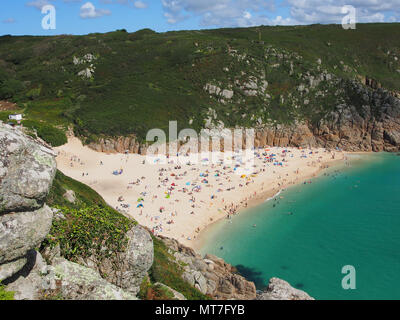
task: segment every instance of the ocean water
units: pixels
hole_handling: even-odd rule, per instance
[[[304,290],[316,299],[400,299],[400,156],[394,154],[380,153],[371,155],[351,156],[348,166],[341,165],[329,169],[328,173],[312,180],[312,184],[303,184],[286,189],[277,197],[257,207],[248,210],[235,217],[231,221],[223,220],[210,227],[204,236],[206,241],[200,251],[217,255],[236,267],[243,275],[255,282],[258,289],[265,287],[269,278],[278,277],[288,281],[292,286]],[[342,268],[347,265],[355,266],[355,289],[343,289],[342,284],[343,277]]]

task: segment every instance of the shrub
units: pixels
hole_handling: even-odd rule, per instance
[[[65,132],[48,124],[41,123],[36,121],[27,120],[23,122],[24,126],[36,130],[37,136],[39,137],[54,147],[60,146],[67,143],[67,138]]]
[[[0,83],[0,99],[9,99],[13,97],[20,91],[24,88],[21,82],[15,79],[8,79],[1,82]]]
[[[62,255],[69,260],[73,261],[77,261],[79,257],[86,258],[95,255],[98,261],[110,257],[115,254],[124,250],[128,240],[126,236],[127,231],[131,229],[134,224],[134,222],[120,214],[110,208],[97,206],[84,206],[78,209],[74,209],[65,207],[59,207],[66,219],[55,220],[49,233],[46,239],[48,245],[53,246],[60,244]]]
[[[30,99],[31,100],[33,100],[39,97],[41,93],[41,86],[37,87],[39,88],[34,88],[30,90],[26,93],[26,97]]]
[[[15,293],[11,291],[6,291],[4,285],[1,284],[1,281],[0,283],[0,300],[14,300],[14,295]]]
[[[48,143],[52,146],[55,147],[60,146],[67,143],[67,138],[65,133],[61,130],[56,128],[49,125],[44,125],[37,128],[37,132],[38,136]]]

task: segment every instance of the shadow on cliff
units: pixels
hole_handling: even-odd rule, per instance
[[[33,248],[31,251],[30,249],[26,255],[27,261],[27,262],[20,271],[19,271],[10,277],[2,281],[2,284],[7,285],[15,281],[20,277],[22,277],[26,278],[30,273],[34,267],[35,266],[37,253]]]
[[[263,290],[267,285],[261,271],[257,271],[255,268],[247,267],[243,265],[240,264],[235,266],[239,274],[246,278],[248,280],[254,282],[255,285],[258,290]]]

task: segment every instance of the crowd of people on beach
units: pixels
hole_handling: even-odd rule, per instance
[[[275,193],[287,186],[297,183],[297,179],[288,180],[289,173],[280,174],[282,168],[287,167],[289,162],[294,156],[290,149],[278,148],[272,149],[268,148],[254,150],[254,156],[256,160],[250,167],[240,154],[231,156],[231,164],[227,164],[222,157],[215,163],[210,163],[206,158],[198,165],[189,161],[183,165],[177,164],[172,160],[157,170],[158,176],[156,188],[163,192],[154,192],[150,184],[145,184],[145,177],[137,178],[128,184],[127,189],[142,189],[136,209],[140,209],[139,215],[151,220],[152,225],[151,229],[154,234],[159,234],[172,228],[175,222],[174,218],[179,216],[174,204],[184,201],[181,197],[172,201],[175,194],[180,193],[186,195],[186,199],[190,205],[190,210],[181,214],[197,215],[198,209],[208,206],[212,208],[216,202],[220,205],[218,212],[224,214],[227,219],[231,219],[243,208],[249,207],[249,203],[262,195],[265,187],[262,181],[260,188],[250,194],[243,192],[246,196],[242,198],[228,201],[225,195],[255,183],[256,178],[267,171],[275,175],[277,183],[272,189]],[[322,157],[318,157],[319,151],[302,150],[300,157],[304,159],[311,159],[307,162],[307,166],[318,167],[316,166],[327,167],[320,165]],[[145,209],[146,201],[150,201],[153,205],[159,194],[163,194],[163,198],[171,200],[167,205],[160,206],[158,214]],[[207,187],[213,190],[208,200],[198,199],[197,195],[202,194]],[[242,169],[239,174],[241,179],[237,180],[233,178],[238,169]],[[181,238],[191,240],[193,236],[181,234]],[[188,177],[195,171],[197,177],[191,181]],[[294,171],[295,175],[300,175],[300,167]],[[121,202],[120,207],[125,210],[127,205]],[[199,233],[201,228],[196,228],[195,232]],[[331,159],[335,157],[334,152]]]
[[[192,220],[200,219],[205,211],[213,211],[214,215],[207,215],[207,221],[202,220],[201,227],[197,223],[196,228],[180,233],[180,238],[190,241],[196,238],[202,229],[211,223],[224,217],[229,220],[239,213],[241,209],[246,208],[257,202],[277,193],[288,186],[298,183],[305,163],[307,167],[320,168],[327,167],[321,161],[323,155],[327,158],[335,159],[335,153],[324,149],[311,149],[267,147],[252,150],[252,157],[246,158],[241,151],[228,155],[219,152],[219,157],[211,159],[203,158],[196,163],[189,158],[188,154],[179,154],[173,159],[167,155],[167,162],[162,164],[156,159],[152,165],[146,158],[138,162],[134,170],[136,176],[132,176],[128,154],[121,155],[119,165],[110,172],[117,179],[122,176],[129,179],[124,191],[115,198],[115,208],[121,212],[132,216],[151,229],[154,234],[168,235],[177,225],[177,219],[186,223],[190,224]],[[79,168],[86,169],[82,174],[82,179],[87,179],[89,173],[80,157],[63,152],[62,156],[69,156],[70,168],[75,170]],[[152,175],[146,174],[141,174],[141,166],[147,167],[153,165]],[[107,158],[105,157],[98,161],[97,166],[107,167]],[[290,164],[293,160],[302,162],[298,167]],[[273,178],[267,180],[268,175]]]

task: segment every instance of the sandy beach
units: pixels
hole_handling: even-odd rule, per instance
[[[200,233],[209,225],[221,219],[227,219],[231,215],[238,214],[241,209],[255,205],[276,194],[281,190],[298,183],[307,183],[322,170],[334,162],[345,159],[345,153],[338,151],[328,151],[324,149],[307,149],[272,147],[254,150],[255,158],[251,166],[237,154],[229,158],[223,154],[219,155],[219,161],[201,161],[197,163],[186,161],[161,164],[157,161],[151,161],[145,156],[134,154],[110,154],[100,153],[82,145],[81,140],[71,136],[66,145],[56,148],[58,169],[68,176],[88,185],[95,190],[113,207],[127,214],[157,234],[173,238],[190,247],[195,247]]]

